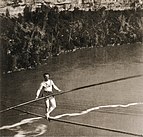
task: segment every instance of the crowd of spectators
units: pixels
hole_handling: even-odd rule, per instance
[[[7,9],[6,14],[0,15],[1,25],[0,42],[1,40],[3,63],[2,61],[3,67],[5,72],[18,70],[19,69],[27,69],[34,68],[38,65],[44,60],[51,56],[55,56],[63,52],[68,51],[72,51],[79,48],[86,47],[103,47],[113,45],[120,45],[128,43],[142,42],[142,35],[143,29],[141,9],[133,9],[120,11],[106,10],[103,8],[93,11],[83,11],[76,8],[72,11],[59,11],[57,7],[51,7],[47,5],[42,4],[39,8],[38,6],[34,12],[31,7],[27,6],[24,9],[23,14],[18,13],[18,17],[11,17]]]

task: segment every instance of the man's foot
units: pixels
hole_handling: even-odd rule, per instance
[[[50,113],[46,113],[46,117],[48,121],[50,116],[49,114]]]

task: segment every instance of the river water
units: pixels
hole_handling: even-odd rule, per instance
[[[102,82],[125,77],[143,74],[143,45],[139,43],[137,44],[131,44],[119,46],[115,46],[79,49],[74,52],[70,52],[48,59],[48,61],[34,70],[23,71],[2,75],[1,109],[12,106],[34,99],[36,94],[36,91],[43,80],[42,74],[46,72],[50,72],[50,77],[61,90],[66,91],[76,88],[90,85]],[[143,134],[143,91],[142,84],[143,80],[142,76],[137,78],[131,79],[98,86],[94,86],[82,89],[62,95],[56,96],[57,108],[52,112],[51,116],[55,117],[58,116],[64,119],[77,122],[81,122],[87,124],[125,131],[139,134]],[[92,129],[85,127],[78,126],[55,122],[49,122],[43,119],[19,112],[15,110],[11,110],[1,114],[0,128],[1,136],[27,137],[32,136],[95,136],[99,137],[104,136],[129,136],[127,135],[96,129]],[[40,101],[21,107],[20,109],[44,115],[45,113],[45,108],[44,101]]]

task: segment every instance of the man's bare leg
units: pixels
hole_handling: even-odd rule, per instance
[[[46,100],[46,116],[48,120],[49,114],[49,110],[50,106],[49,99],[48,97]]]
[[[51,105],[47,112],[47,119],[49,117],[51,112],[56,108],[56,102],[54,97],[51,97],[49,100],[51,104]]]

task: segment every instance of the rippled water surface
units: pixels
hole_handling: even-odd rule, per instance
[[[64,91],[67,91],[75,88],[82,87],[101,82],[141,74],[143,74],[143,44],[134,44],[130,45],[127,45],[112,47],[83,49],[68,53],[62,54],[57,57],[54,57],[48,60],[47,63],[34,70],[31,70],[2,75],[1,105],[1,109],[31,100],[35,98],[36,92],[42,80],[42,74],[46,72],[50,73],[51,77],[58,87]],[[56,96],[57,108],[52,112],[51,116],[77,122],[81,122],[87,124],[125,131],[141,134],[143,134],[143,87],[143,77],[137,77],[139,78],[130,79],[113,83],[85,88],[62,95]],[[19,112],[20,111],[12,110],[1,114],[1,122],[0,131],[2,136],[28,137],[31,136],[105,136],[111,137],[112,136],[128,136],[128,135],[84,127],[55,122],[53,121],[49,122],[44,119]],[[45,111],[44,101],[40,101],[18,108],[20,109],[44,115]]]

